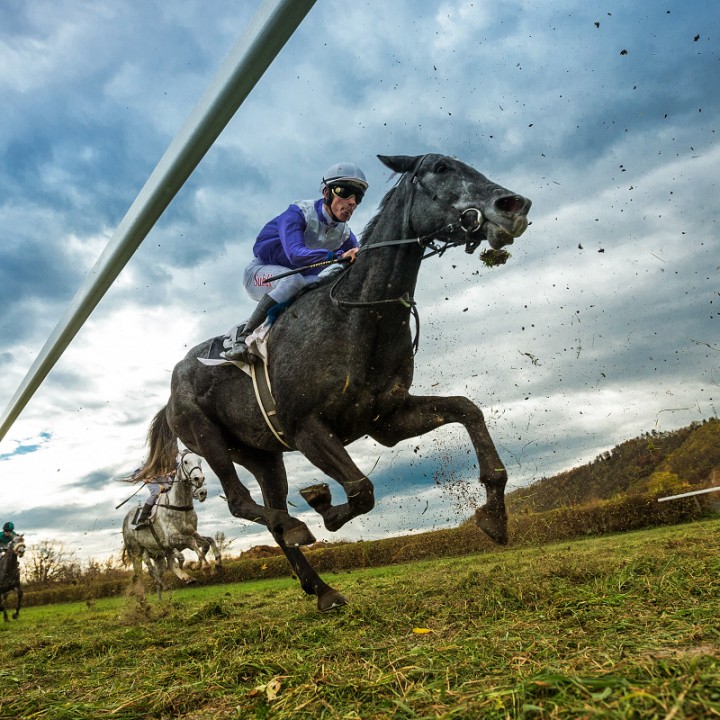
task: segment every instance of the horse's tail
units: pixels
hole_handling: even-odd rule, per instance
[[[178,450],[177,437],[167,422],[166,407],[163,407],[155,416],[151,422],[147,436],[147,440],[149,447],[149,453],[148,458],[136,477],[144,479],[151,479],[169,474],[175,471]]]

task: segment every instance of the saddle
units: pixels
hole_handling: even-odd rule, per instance
[[[140,504],[135,508],[135,512],[130,522],[131,529],[135,530],[136,526],[139,521],[142,511],[144,504]],[[147,522],[150,527],[151,527],[157,512],[157,503],[154,503],[150,515]]]

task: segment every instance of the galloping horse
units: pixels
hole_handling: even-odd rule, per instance
[[[488,432],[481,410],[466,397],[412,396],[409,391],[413,379],[415,346],[410,328],[411,315],[419,328],[414,292],[423,256],[441,253],[451,246],[463,246],[470,253],[484,240],[497,251],[526,231],[531,201],[496,184],[466,164],[441,154],[420,156],[377,156],[388,168],[401,175],[366,228],[357,260],[336,278],[304,294],[276,320],[270,332],[268,369],[284,443],[270,430],[256,401],[250,376],[229,365],[206,366],[197,360],[207,355],[212,339],[193,348],[174,368],[169,402],[153,419],[148,434],[150,449],[147,468],[161,467],[175,451],[177,439],[204,457],[220,480],[232,515],[265,525],[284,552],[305,592],[316,596],[320,611],[347,603],[344,597],[321,579],[298,547],[315,541],[306,524],[288,514],[288,482],[282,456],[289,449],[299,450],[320,470],[341,485],[347,500],[335,505],[327,483],[304,488],[300,494],[322,517],[326,528],[334,532],[356,516],[369,512],[374,506],[373,484],[347,453],[345,446],[366,435],[387,447],[453,422],[465,426],[478,459],[479,479],[486,489],[487,503],[475,512],[476,523],[497,543],[507,543],[507,520],[504,498],[507,473]],[[241,482],[233,463],[243,466],[256,478],[264,503],[258,504]]]
[[[17,536],[8,545],[7,549],[0,559],[0,607],[5,621],[9,621],[7,610],[7,597],[11,591],[15,590],[17,594],[17,606],[12,615],[13,619],[17,619],[19,615],[23,593],[20,582],[19,558],[23,557],[26,547],[23,536]]]
[[[201,458],[189,451],[183,451],[177,466],[177,472],[169,491],[160,496],[156,504],[155,516],[148,527],[136,529],[131,525],[137,510],[130,510],[125,517],[123,524],[124,556],[133,562],[135,578],[139,576],[143,559],[153,579],[159,596],[163,587],[162,576],[165,570],[169,569],[184,582],[189,583],[195,580],[182,569],[182,564],[177,561],[177,555],[185,548],[193,550],[203,562],[209,565],[205,559],[207,540],[211,544],[217,562],[220,558],[219,550],[212,539],[207,539],[197,533],[197,515],[193,507],[193,499],[196,495],[202,502],[207,496]]]

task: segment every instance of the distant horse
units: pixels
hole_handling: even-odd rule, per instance
[[[204,567],[207,574],[213,570],[218,574],[223,574],[223,569],[221,552],[213,537],[209,536],[202,536],[197,532],[194,536],[195,541],[199,549],[197,570],[203,570]],[[181,569],[184,567],[185,557],[180,549],[176,549],[173,554]],[[207,553],[212,549],[214,557],[214,569],[207,559]]]
[[[214,539],[209,536],[202,536],[197,531],[192,535],[198,548],[196,552],[198,559],[198,570],[205,568],[206,572],[210,572],[213,568],[207,559],[207,554],[212,548],[215,564],[214,569],[216,573],[221,574],[223,570],[221,552]],[[201,503],[205,502],[208,493],[206,484],[194,489],[193,496],[194,500]],[[182,552],[182,549],[194,549],[187,545],[183,548],[175,548],[173,553],[176,560],[182,569],[185,561],[185,557]]]
[[[354,517],[368,512],[374,507],[374,488],[368,477],[354,463],[344,447],[365,435],[388,447],[452,422],[465,426],[478,459],[479,479],[486,489],[486,504],[475,512],[476,523],[497,543],[507,543],[507,520],[504,497],[507,474],[490,436],[480,409],[466,397],[411,396],[419,319],[413,297],[422,258],[460,245],[472,253],[484,239],[497,251],[526,231],[531,201],[496,184],[466,164],[441,154],[417,156],[378,156],[383,163],[401,176],[382,201],[379,211],[366,228],[356,261],[337,277],[304,294],[274,322],[269,335],[268,371],[284,443],[270,430],[256,401],[250,377],[229,364],[208,366],[197,361],[207,355],[214,338],[195,347],[174,368],[169,402],[154,418],[148,432],[150,447],[147,468],[161,467],[175,451],[177,439],[204,457],[220,480],[232,515],[265,525],[284,552],[306,593],[316,595],[320,611],[347,603],[344,597],[322,580],[298,547],[315,541],[306,524],[288,514],[288,482],[282,456],[288,449],[298,450],[320,470],[341,485],[347,500],[335,505],[327,483],[301,489],[302,497],[322,516],[326,529],[336,531]],[[256,478],[264,503],[259,505],[241,482],[233,463],[243,466]],[[415,319],[416,339],[412,340],[411,317]]]
[[[193,578],[185,572],[177,561],[176,554],[186,548],[191,549],[204,559],[206,551],[205,538],[197,533],[197,515],[193,506],[193,497],[195,493],[204,500],[207,495],[201,457],[185,450],[181,455],[170,490],[159,497],[149,527],[135,529],[132,524],[137,509],[129,511],[125,517],[123,524],[124,557],[132,561],[135,577],[139,577],[143,560],[153,578],[159,596],[163,588],[162,575],[169,568],[178,578],[187,583],[194,582]],[[216,560],[221,556],[213,540],[212,544]]]
[[[14,590],[17,594],[17,606],[12,615],[13,619],[17,619],[19,615],[23,593],[20,582],[19,558],[23,557],[26,550],[26,546],[22,535],[13,539],[0,559],[0,607],[5,621],[9,621],[7,610],[7,599],[10,592]]]

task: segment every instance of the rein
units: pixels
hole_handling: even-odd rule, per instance
[[[183,482],[188,482],[193,485],[196,489],[202,486],[202,481],[196,486],[192,474],[197,468],[202,474],[202,467],[200,459],[189,471],[185,470],[183,463],[183,457],[191,451],[182,451],[180,460],[177,464],[176,470],[177,474],[171,481],[171,485],[178,481]],[[158,508],[166,508],[164,509],[186,512],[194,510],[192,503],[189,505],[180,506],[167,503],[162,504],[158,503]],[[183,477],[178,477],[181,473]]]
[[[478,232],[486,220],[479,208],[468,208],[460,213],[460,218],[457,224],[452,222],[424,236],[383,241],[362,246],[357,254],[377,248],[418,243],[422,249],[432,248],[432,252],[424,252],[421,261],[436,254],[440,256],[449,248],[464,245],[467,253],[472,254],[482,241],[452,241],[437,237],[442,233],[449,233],[460,229],[468,234]],[[352,268],[352,264],[342,272],[332,285],[329,292],[329,297],[337,306],[357,309],[397,303],[410,310],[415,320],[415,336],[412,343],[413,355],[417,354],[419,348],[420,320],[416,302],[407,292],[399,297],[381,300],[359,301],[342,300],[336,297],[335,293],[340,281],[344,279]],[[413,173],[410,182],[412,186],[410,199],[406,206],[403,223],[405,227],[410,227],[409,217],[414,199],[415,190],[418,186],[431,196],[432,200],[451,209],[455,209],[429,190],[417,174],[427,156],[423,156]],[[467,213],[475,213],[474,223],[466,225],[464,218]],[[436,243],[442,243],[441,247]]]

